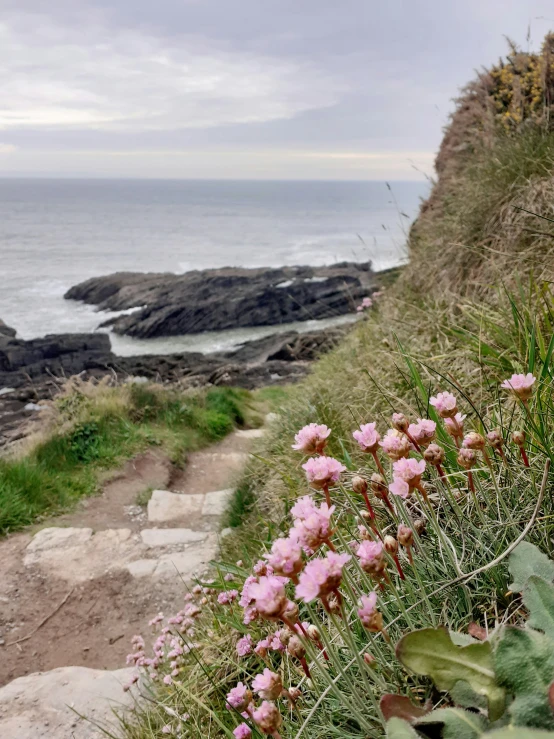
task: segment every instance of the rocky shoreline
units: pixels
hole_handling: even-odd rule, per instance
[[[278,325],[300,321],[331,318],[353,312],[362,299],[378,288],[370,263],[341,262],[332,266],[314,268],[306,266],[275,268],[227,268],[191,271],[184,274],[120,273],[92,278],[71,288],[63,297],[97,306],[98,311],[128,311],[101,323],[101,327],[109,327],[116,333],[139,338],[149,338],[181,335],[246,327]]]

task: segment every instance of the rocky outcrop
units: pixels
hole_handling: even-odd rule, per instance
[[[108,320],[102,326],[109,326],[117,333],[142,338],[179,335],[244,327],[281,324],[314,319],[331,318],[354,311],[356,305],[377,287],[370,263],[361,264],[344,262],[328,267],[288,267],[269,269],[226,268],[188,272],[182,275],[166,274],[119,273],[90,279],[70,289],[64,297],[96,305],[100,311],[134,311]]]

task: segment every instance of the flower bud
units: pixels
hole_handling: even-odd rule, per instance
[[[290,640],[290,638],[294,635],[292,631],[287,627],[286,627],[282,629],[281,628],[279,637],[282,644],[286,646]]]
[[[204,597],[200,600],[200,604],[202,605],[206,605],[208,603],[208,599],[205,597]]]
[[[352,488],[354,493],[361,495],[366,495],[368,487],[367,481],[363,477],[359,476],[355,476],[352,480]]]
[[[398,551],[398,542],[392,535],[387,535],[384,539],[384,547],[387,552],[392,555],[396,554]]]
[[[301,690],[297,687],[295,687],[291,686],[288,690],[288,695],[290,699],[293,703],[295,703],[301,698],[302,694]]]
[[[476,432],[469,432],[465,437],[463,441],[463,447],[468,449],[475,450],[480,450],[484,449],[486,443],[484,437],[480,434]]]
[[[500,450],[504,442],[500,429],[496,429],[487,433],[487,439],[490,445],[495,449]]]
[[[403,524],[398,525],[397,535],[398,541],[402,546],[407,547],[411,547],[413,544],[413,533],[412,529],[407,526]]]
[[[413,527],[416,533],[420,536],[425,532],[426,528],[426,523],[425,519],[415,519]]]
[[[394,413],[392,416],[392,426],[397,430],[404,433],[407,431],[409,425],[409,421],[405,415],[401,413]]]
[[[457,463],[465,469],[469,470],[473,467],[476,461],[476,454],[474,450],[463,447],[459,450],[457,458]]]
[[[295,623],[298,621],[299,613],[299,608],[297,604],[289,600],[283,612],[283,616],[290,622]]]
[[[366,652],[363,656],[364,661],[367,665],[371,666],[372,665],[376,662],[375,657],[373,657],[370,653]]]
[[[359,525],[358,529],[359,531],[360,538],[363,540],[372,540],[372,537],[368,529],[363,525]]]
[[[258,709],[254,710],[252,716],[255,722],[264,734],[276,734],[282,723],[282,718],[278,708],[275,703],[264,701]]]
[[[371,476],[371,490],[375,497],[382,499],[388,495],[388,490],[387,485],[385,479],[381,475],[377,473],[373,473]]]
[[[298,659],[304,659],[306,652],[306,650],[298,636],[292,635],[287,646],[287,650],[290,655]]]
[[[445,458],[445,453],[443,448],[438,445],[433,443],[429,445],[427,449],[423,452],[423,457],[427,463],[434,465],[438,465],[443,463]]]
[[[512,435],[512,439],[515,444],[520,447],[522,447],[525,443],[526,439],[526,435],[524,431],[514,431]]]
[[[359,514],[363,519],[367,521],[371,521],[372,519],[371,513],[368,510],[364,509],[362,510],[361,510]]]
[[[236,566],[241,568],[242,566],[243,568],[243,562],[242,560],[238,560],[236,563]]]
[[[320,633],[318,629],[315,625],[310,624],[308,627],[307,631],[309,638],[316,642],[320,640]]]

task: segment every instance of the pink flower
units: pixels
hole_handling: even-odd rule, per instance
[[[310,459],[301,467],[305,470],[307,479],[311,486],[317,489],[325,488],[338,481],[342,472],[346,471],[346,467],[337,460],[331,457],[322,456]]]
[[[173,732],[171,725],[167,724],[168,725],[164,725],[161,730],[163,734],[172,734]]]
[[[275,618],[279,618],[288,605],[288,600],[285,593],[284,578],[273,576],[266,576],[260,578],[258,582],[251,585],[249,589],[249,593],[253,599],[253,604],[259,614],[263,617],[270,619]]]
[[[452,418],[448,417],[444,419],[445,424],[448,434],[454,438],[459,438],[460,440],[463,436],[463,423],[467,415],[463,415],[459,412]]]
[[[253,690],[264,700],[275,700],[279,698],[283,690],[283,687],[281,677],[267,668],[265,668],[262,674],[258,674],[254,679],[252,683]]]
[[[290,537],[278,539],[273,543],[270,554],[267,557],[269,563],[277,575],[294,578],[303,569],[304,563],[302,557],[302,550],[297,538]]]
[[[358,615],[364,627],[370,631],[376,632],[383,631],[383,621],[382,616],[376,609],[377,595],[373,590],[368,596],[361,596],[360,600],[362,605],[358,610]]]
[[[298,541],[299,545],[314,552],[324,543],[328,540],[331,534],[331,526],[330,519],[335,509],[335,506],[329,506],[323,502],[319,508],[314,506],[310,514],[303,520],[297,519],[289,535],[290,539]]]
[[[282,722],[282,718],[278,708],[273,702],[264,701],[258,709],[254,711],[252,716],[255,722],[264,734],[272,734],[277,732]]]
[[[226,591],[219,593],[218,598],[218,603],[221,605],[227,605],[231,604],[235,600],[236,600],[239,594],[237,590],[229,590],[231,591]]]
[[[408,455],[412,448],[412,444],[406,436],[400,432],[394,429],[389,429],[380,444],[387,456],[393,460],[397,460]]]
[[[404,499],[408,498],[410,494],[410,486],[406,481],[401,478],[394,478],[392,483],[390,483],[388,488],[391,493],[395,495]]]
[[[252,575],[247,577],[244,583],[239,602],[239,605],[244,608],[248,606],[252,603],[253,597],[250,592],[250,589],[253,584],[258,582],[258,578]]]
[[[361,568],[366,572],[377,577],[381,576],[385,568],[385,558],[382,542],[364,540],[358,547],[356,552],[359,559]]]
[[[231,573],[227,573],[224,577],[224,581],[229,582],[235,581],[234,580],[235,578],[233,574]]]
[[[342,570],[345,564],[351,559],[351,555],[345,554],[340,554],[330,551],[325,558],[311,560],[300,575],[299,579],[299,583],[296,587],[296,597],[301,599],[307,603],[319,596],[324,598],[331,592],[339,587],[342,579]]]
[[[430,398],[430,404],[434,406],[438,414],[443,418],[454,417],[458,411],[457,406],[457,401],[454,395],[448,392],[440,392],[435,398],[434,396]]]
[[[527,400],[531,397],[533,390],[533,385],[536,381],[536,379],[530,372],[526,375],[520,374],[513,374],[511,378],[501,383],[501,388],[508,390],[514,394],[523,401]]]
[[[308,496],[304,496],[299,498],[295,504],[291,509],[291,514],[296,518],[302,520],[306,519],[309,516],[317,509],[317,507],[312,497]]]
[[[358,443],[362,451],[372,453],[377,451],[381,437],[376,428],[376,424],[372,422],[360,426],[360,429],[353,432],[353,437]]]
[[[326,425],[312,423],[302,428],[295,436],[296,444],[292,445],[293,449],[302,451],[306,454],[321,454],[327,442],[327,438],[332,431]]]
[[[252,643],[252,637],[248,634],[237,641],[236,649],[238,656],[243,657],[249,655],[252,651],[253,648]]]
[[[432,442],[435,437],[436,431],[436,424],[434,421],[427,419],[418,419],[417,424],[410,424],[408,428],[408,435],[421,447],[427,447]]]
[[[470,470],[476,461],[476,455],[475,450],[463,447],[459,450],[457,460],[459,464],[467,470]]]
[[[426,462],[423,460],[418,461],[412,458],[403,458],[393,463],[394,479],[400,478],[409,484],[411,488],[417,487],[421,481],[421,477],[426,467]]]
[[[281,640],[282,630],[278,630],[271,638],[270,644],[270,648],[275,651],[284,652],[286,648]]]
[[[365,297],[362,301],[362,303],[361,304],[363,308],[370,308],[373,304],[373,302],[371,298],[369,297]]]
[[[250,739],[252,735],[252,732],[249,726],[245,723],[241,723],[240,725],[236,727],[233,731],[233,735],[234,735],[236,739]]]
[[[235,688],[231,689],[227,696],[227,707],[230,707],[240,712],[246,709],[252,700],[252,692],[248,689],[249,688],[240,681]]]

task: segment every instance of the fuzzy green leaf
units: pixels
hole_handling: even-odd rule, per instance
[[[536,547],[528,542],[522,541],[514,550],[509,559],[509,570],[513,580],[510,589],[515,592],[521,592],[527,581],[533,574],[543,578],[548,582],[554,582],[554,562],[551,560]]]
[[[386,725],[386,735],[387,739],[421,739],[417,733],[408,722],[398,718],[391,718]]]
[[[487,706],[487,702],[486,697],[478,694],[464,681],[458,681],[449,691],[450,696],[455,704],[464,708],[474,708],[482,710],[486,710]]]
[[[528,580],[523,590],[523,601],[530,613],[530,617],[528,621],[529,626],[543,631],[548,636],[554,639],[554,585],[553,585],[537,575],[532,575]]]
[[[408,668],[417,674],[430,676],[439,690],[449,691],[460,680],[466,681],[476,693],[487,697],[491,721],[498,719],[503,713],[505,701],[505,692],[496,682],[492,659],[492,650],[489,642],[481,642],[462,647],[454,645],[447,630],[441,627],[418,630],[404,636],[397,645],[396,652],[399,660]]]
[[[443,726],[441,734],[442,739],[477,739],[484,735],[487,723],[483,716],[457,708],[443,708],[434,711],[416,722],[416,727],[432,724],[438,724]]]
[[[511,705],[509,711],[514,725],[548,729],[554,729],[554,719],[549,700],[549,689],[554,677],[554,641],[539,632],[528,629],[521,629],[507,626],[503,630],[494,654],[494,662],[498,683],[515,695],[515,699]]]
[[[525,728],[517,726],[509,726],[507,727],[501,728],[485,734],[486,739],[554,739],[554,733],[549,731],[544,731],[535,729]]]

